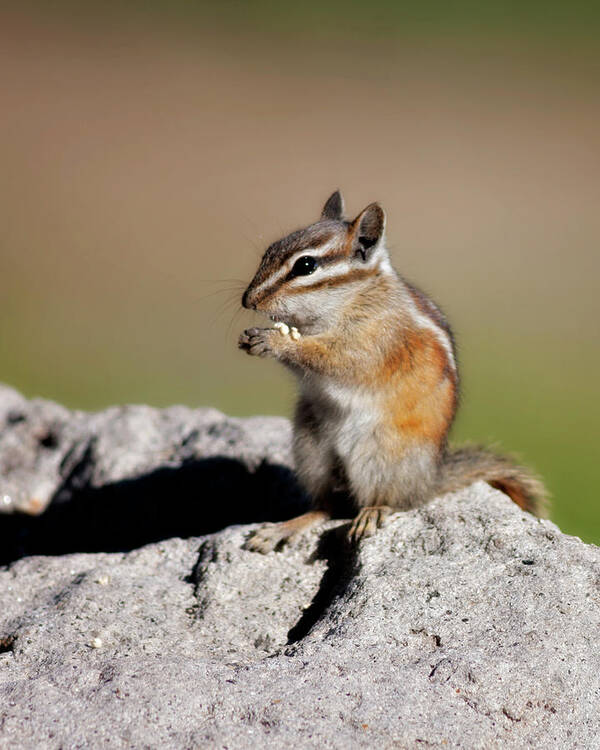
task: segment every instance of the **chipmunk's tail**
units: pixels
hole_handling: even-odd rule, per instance
[[[522,509],[538,516],[545,516],[548,503],[548,493],[542,481],[531,472],[520,466],[511,459],[479,446],[466,446],[459,448],[450,448],[442,465],[438,494],[455,491],[464,487],[477,480],[483,480],[493,487],[503,492]]]

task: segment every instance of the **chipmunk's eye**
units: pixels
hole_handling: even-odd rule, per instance
[[[311,256],[301,256],[295,263],[290,273],[290,278],[298,276],[308,275],[314,272],[317,266],[317,260]]]

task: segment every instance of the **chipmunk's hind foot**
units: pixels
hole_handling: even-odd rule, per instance
[[[348,534],[349,539],[354,545],[362,539],[373,535],[383,524],[385,519],[392,511],[392,507],[381,505],[383,506],[371,506],[362,508],[351,524]]]
[[[330,515],[325,511],[311,511],[290,520],[278,523],[264,525],[252,533],[243,545],[243,549],[264,554],[279,549],[291,541],[303,531],[311,526],[328,519]]]

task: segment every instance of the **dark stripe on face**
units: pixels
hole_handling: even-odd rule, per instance
[[[304,250],[315,249],[325,244],[333,239],[337,233],[334,228],[320,225],[314,225],[303,230],[299,230],[276,242],[269,246],[264,254],[259,271],[263,277],[261,281],[268,277],[272,271],[277,270],[293,255]]]
[[[339,260],[346,257],[345,250],[332,250],[321,256],[314,255],[313,257],[317,258],[319,267],[325,267],[334,264]],[[265,289],[256,300],[258,304],[277,292],[283,286],[294,280],[284,276]],[[293,293],[295,289],[304,289],[308,287],[292,287],[288,293]],[[296,279],[301,277],[292,277]]]
[[[328,288],[333,288],[364,279],[374,276],[380,271],[376,268],[364,269],[359,268],[335,277],[326,278],[309,285],[298,286],[288,289],[287,294],[291,295],[300,294],[305,292]]]

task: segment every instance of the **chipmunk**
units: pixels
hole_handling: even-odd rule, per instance
[[[482,480],[507,494],[520,508],[539,515],[547,498],[545,488],[536,477],[510,460],[479,447],[448,448],[447,437],[458,406],[459,380],[453,335],[445,317],[436,304],[392,268],[384,237],[385,213],[377,203],[369,204],[352,222],[344,219],[344,202],[338,190],[326,202],[319,221],[270,245],[242,299],[242,307],[262,312],[274,320],[274,327],[248,329],[240,336],[239,347],[251,355],[278,359],[298,377],[300,391],[293,424],[293,451],[299,480],[312,498],[312,510],[296,518],[257,529],[245,545],[250,549],[264,553],[281,546],[308,526],[332,517],[353,517],[348,536],[355,542],[374,533],[389,513],[417,507],[435,497]]]

